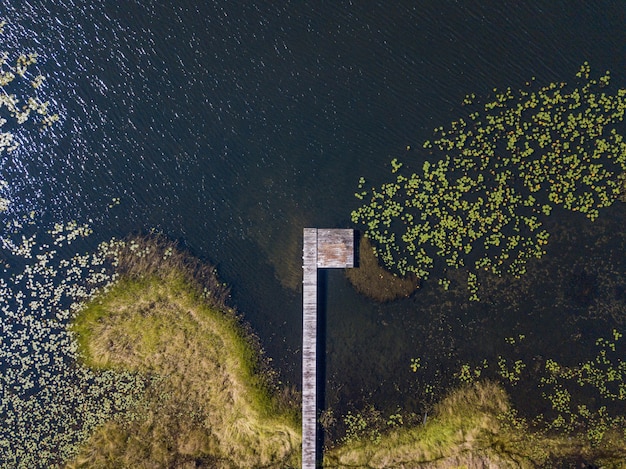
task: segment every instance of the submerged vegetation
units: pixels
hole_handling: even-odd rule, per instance
[[[380,302],[392,301],[396,299],[410,296],[419,287],[419,280],[412,272],[408,273],[406,277],[400,277],[388,271],[379,265],[373,246],[367,237],[363,236],[360,241],[359,252],[359,263],[358,268],[350,269],[346,269],[346,275],[348,279],[357,291],[374,300]]]
[[[392,160],[393,181],[382,185],[380,189],[362,190],[366,182],[361,178],[356,196],[365,203],[352,212],[352,221],[366,226],[366,234],[374,243],[378,257],[388,269],[403,275],[411,271],[423,280],[434,271],[441,275],[440,284],[447,290],[446,269],[466,268],[468,272],[468,287],[471,300],[479,300],[480,272],[487,271],[499,276],[505,273],[518,277],[526,273],[528,259],[542,258],[550,236],[543,223],[557,208],[581,213],[592,222],[623,193],[623,175],[626,170],[626,143],[615,126],[623,121],[626,108],[626,88],[610,92],[609,72],[597,79],[591,78],[589,65],[585,63],[577,74],[578,86],[555,83],[536,89],[533,81],[528,83],[528,89],[517,91],[494,91],[495,99],[481,106],[474,104],[475,96],[466,97],[467,115],[451,123],[450,128],[438,127],[433,142],[428,141],[422,146],[433,156],[416,172],[404,175],[402,163]]]

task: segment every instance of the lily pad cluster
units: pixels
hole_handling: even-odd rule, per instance
[[[9,153],[18,148],[19,143],[14,137],[14,130],[16,126],[24,125],[33,115],[37,115],[42,127],[49,127],[59,120],[58,113],[51,114],[48,109],[49,101],[43,101],[39,95],[39,91],[45,79],[41,74],[33,75],[32,70],[33,66],[37,61],[37,53],[22,54],[15,58],[10,58],[8,53],[0,51],[0,158],[5,151]],[[0,197],[0,212],[6,211],[10,200]],[[0,190],[8,187],[8,183],[0,178]],[[0,21],[0,36],[7,22]],[[26,83],[27,89],[23,90]]]
[[[73,222],[58,224],[45,234],[25,236],[35,221],[30,220],[21,225],[16,223],[15,232],[0,235],[0,366],[0,468],[32,467],[61,467],[62,461],[72,457],[93,431],[115,416],[128,415],[141,400],[148,383],[145,378],[129,371],[113,370],[95,371],[79,363],[75,339],[67,325],[80,309],[99,292],[108,290],[119,277],[113,268],[125,248],[125,241],[113,240],[100,244],[96,251],[65,257],[60,252],[71,252],[73,244],[91,233],[90,227]]]
[[[466,268],[470,275],[470,299],[478,300],[478,271],[489,271],[497,275],[505,273],[518,277],[525,273],[527,260],[544,256],[549,234],[542,224],[558,208],[583,213],[591,222],[597,218],[601,210],[619,198],[623,184],[620,179],[626,170],[626,142],[616,128],[624,119],[626,108],[626,88],[610,92],[610,72],[596,79],[591,77],[589,64],[585,63],[576,75],[578,84],[553,83],[537,88],[533,77],[521,91],[494,90],[494,99],[482,105],[475,103],[475,95],[465,97],[466,115],[447,126],[436,128],[434,140],[424,142],[423,149],[431,154],[418,171],[407,174],[396,158],[391,162],[393,179],[378,189],[364,190],[365,180],[361,177],[356,197],[365,203],[352,212],[352,222],[366,226],[366,235],[374,242],[376,254],[388,269],[401,275],[411,272],[426,280],[436,267],[442,272],[449,268]],[[444,288],[449,282],[442,280]]]
[[[35,93],[41,88],[45,78],[42,74],[35,75],[31,73],[32,66],[37,63],[37,53],[22,54],[12,60],[7,52],[0,52],[0,100],[0,111],[3,107],[7,110],[2,114],[8,114],[19,126],[27,122],[32,113],[38,114],[42,127],[50,126],[59,119],[58,114],[48,114],[49,101],[44,101]],[[4,151],[11,151],[17,148],[18,143],[14,141],[12,133],[2,131],[2,127],[7,123],[6,117],[0,117],[0,154]],[[30,96],[28,92],[20,89],[20,96],[16,95],[15,89],[20,81],[29,83],[29,87],[36,91]],[[2,34],[6,21],[0,21],[0,34]]]

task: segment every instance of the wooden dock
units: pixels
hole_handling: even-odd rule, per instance
[[[317,268],[345,268],[354,266],[354,229],[328,229],[304,228],[303,237],[303,302],[302,393],[302,469],[316,469],[317,447],[317,331]]]

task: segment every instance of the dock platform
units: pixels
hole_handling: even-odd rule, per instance
[[[318,268],[349,268],[354,267],[354,229],[330,229],[304,228],[303,237],[303,311],[302,386],[302,469],[316,469],[317,443],[317,295]]]

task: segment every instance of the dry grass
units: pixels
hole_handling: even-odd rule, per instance
[[[273,467],[277,468],[296,467],[299,463],[301,439],[298,422],[294,422],[294,412],[286,413],[270,395],[270,381],[257,373],[263,368],[258,359],[258,349],[233,312],[224,307],[223,287],[217,282],[218,291],[209,295],[202,294],[201,283],[190,283],[201,269],[194,272],[182,268],[191,265],[184,259],[168,259],[162,263],[156,255],[138,262],[129,254],[133,262],[125,261],[119,265],[126,274],[110,291],[94,301],[75,321],[74,328],[84,360],[90,367],[132,370],[151,378],[152,382],[141,409],[137,409],[133,420],[127,418],[108,423],[96,433],[70,467],[215,467],[232,468]]]
[[[379,265],[378,260],[375,254],[371,243],[368,238],[364,236],[360,239],[359,260],[359,267],[352,269],[346,269],[346,276],[358,292],[378,302],[385,302],[409,296],[419,287],[419,280],[414,274],[410,274],[403,278],[396,276]]]
[[[228,293],[211,268],[203,266],[178,251],[167,251],[171,246],[161,240],[140,239],[133,250],[119,253],[119,270],[124,275],[114,287],[92,302],[75,320],[74,329],[84,361],[92,367],[132,370],[143,375],[149,384],[143,402],[129,415],[123,415],[99,428],[68,468],[206,468],[229,469],[264,467],[280,469],[300,466],[301,435],[296,407],[299,403],[291,391],[274,388],[267,377],[269,368],[262,363],[258,343],[225,302]],[[612,435],[603,448],[591,448],[585,438],[569,438],[534,432],[512,413],[507,395],[501,387],[491,382],[478,382],[453,391],[436,406],[434,415],[424,426],[396,428],[375,441],[366,439],[333,448],[324,456],[324,468],[527,468],[576,466],[582,461],[601,463],[606,467],[620,467],[626,444],[623,435]],[[283,395],[283,406],[271,395]]]
[[[470,386],[453,393],[437,405],[435,415],[426,425],[409,428],[399,428],[385,435],[380,442],[365,441],[331,450],[325,459],[325,467],[331,468],[356,467],[379,468],[424,467],[445,467],[445,461],[463,466],[466,457],[476,461],[483,461],[488,455],[483,454],[484,434],[490,434],[498,430],[499,423],[495,415],[507,409],[508,399],[503,390],[491,383],[486,383],[482,386]]]
[[[490,382],[481,382],[465,386],[452,392],[436,406],[434,417],[422,426],[396,429],[383,436],[378,442],[366,440],[338,447],[329,451],[324,460],[324,468],[370,468],[374,469],[427,468],[439,469],[458,468],[476,469],[497,468],[579,467],[582,462],[592,462],[613,468],[623,467],[623,456],[626,452],[626,443],[623,436],[613,439],[611,444],[602,448],[591,448],[584,437],[569,437],[533,432],[523,425],[512,425],[512,420],[505,417],[511,410],[506,392],[497,384]]]

